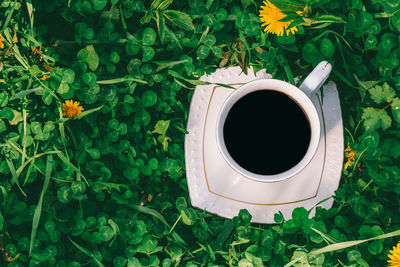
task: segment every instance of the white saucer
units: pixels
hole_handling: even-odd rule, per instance
[[[274,223],[274,214],[281,211],[286,219],[290,219],[293,209],[297,207],[304,207],[309,210],[323,200],[332,196],[339,185],[343,163],[343,156],[344,148],[342,118],[338,94],[335,83],[331,82],[324,86],[324,97],[323,102],[318,94],[312,98],[322,122],[321,129],[321,140],[316,153],[310,163],[299,173],[285,180],[277,182],[262,182],[251,180],[232,169],[222,156],[216,142],[216,127],[218,115],[224,101],[235,90],[217,85],[205,85],[196,87],[191,103],[187,128],[188,132],[185,141],[185,149],[186,171],[191,202],[193,206],[227,218],[231,218],[237,215],[241,209],[247,209],[252,216],[252,221],[260,223]],[[236,88],[243,84],[259,78],[272,78],[262,70],[255,76],[251,68],[246,76],[238,66],[225,69],[218,69],[214,74],[201,77],[201,80],[216,83],[228,84]],[[331,198],[318,205],[324,208],[330,208],[334,200]]]

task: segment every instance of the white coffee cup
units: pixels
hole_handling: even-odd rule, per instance
[[[217,122],[216,133],[217,143],[221,153],[228,164],[239,173],[253,180],[264,182],[274,182],[283,180],[293,176],[306,167],[313,157],[318,147],[320,141],[321,127],[321,122],[316,108],[310,98],[317,92],[327,79],[331,71],[332,67],[326,60],[318,64],[314,69],[306,78],[300,87],[298,88],[291,84],[284,81],[273,79],[261,79],[250,82],[236,89],[225,101],[220,111]],[[240,166],[230,155],[226,147],[224,139],[223,130],[225,121],[230,110],[237,101],[249,93],[261,90],[273,90],[285,94],[295,101],[301,108],[305,114],[309,122],[311,131],[311,136],[309,145],[305,155],[295,166],[283,172],[272,175],[264,175],[253,173]]]

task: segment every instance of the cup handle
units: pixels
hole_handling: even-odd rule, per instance
[[[320,88],[325,82],[327,79],[331,71],[332,67],[330,63],[326,61],[322,61],[314,68],[312,72],[308,75],[299,88],[306,94],[311,98]]]

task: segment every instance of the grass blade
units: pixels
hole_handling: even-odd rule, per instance
[[[289,81],[292,85],[295,85],[294,77],[291,69],[289,64],[287,64],[284,66],[284,70]]]
[[[330,236],[312,227],[310,227],[310,229],[319,234],[328,244],[332,244],[340,242],[337,239],[333,238]]]
[[[122,27],[125,32],[127,31],[127,25],[125,20],[124,15],[122,11],[122,5],[119,5],[119,8],[121,20]]]
[[[32,0],[27,0],[26,2],[29,18],[30,19],[31,31],[33,31],[34,18],[33,13],[33,9]]]
[[[159,65],[155,71],[156,72],[158,72],[164,69],[180,64],[187,62],[188,62],[188,59],[184,59],[186,60],[172,61],[155,61],[154,63],[158,64]]]
[[[3,198],[3,203],[2,201],[1,205],[4,205],[6,202],[8,195],[6,188],[4,186],[0,186],[0,190],[2,194]]]
[[[94,254],[87,249],[74,242],[71,238],[68,237],[72,244],[81,251],[88,256],[94,260],[96,264],[100,267],[105,267],[105,265],[94,256]]]
[[[17,46],[13,46],[12,48],[14,53],[14,56],[21,64],[26,70],[29,70],[30,67],[27,59],[21,55],[19,50]]]
[[[36,88],[24,90],[17,93],[11,97],[10,96],[10,101],[16,99],[21,100],[26,96],[37,91],[43,90],[43,88],[41,87],[36,87]]]
[[[361,240],[349,241],[332,244],[329,245],[319,249],[313,251],[307,254],[302,257],[297,258],[286,264],[284,267],[289,267],[304,258],[313,255],[317,255],[329,252],[340,250],[354,246],[370,241],[374,240],[387,238],[396,236],[400,236],[400,230],[398,230],[392,232],[374,237],[367,239]],[[311,228],[312,229],[315,231],[315,229]],[[317,233],[320,231],[316,231]]]
[[[346,60],[345,57],[342,46],[338,37],[336,36],[335,36],[339,50],[342,60],[345,71],[345,73],[349,81],[351,81],[353,77],[352,76],[350,71]],[[352,81],[351,84],[353,84]]]
[[[16,6],[15,4],[11,9],[7,16],[5,22],[4,20],[4,24],[2,28],[2,31],[4,31],[7,27],[10,21]]]
[[[374,240],[387,238],[390,237],[399,236],[400,234],[400,230],[398,230],[393,232],[381,235],[367,239],[362,240],[350,241],[343,242],[329,245],[320,249],[315,250],[310,253],[310,255],[316,255],[320,254],[334,251],[339,250],[357,245],[370,241]]]
[[[7,162],[9,168],[12,175],[11,185],[15,183],[21,192],[26,198],[27,196],[20,186],[17,173],[16,172],[15,167],[12,161],[6,158],[6,162]]]
[[[53,154],[62,153],[61,151],[50,151],[38,154],[37,153],[37,146],[35,149],[34,156],[29,158],[27,161],[25,161],[24,165],[20,166],[17,171],[18,177],[21,172],[22,174],[22,170],[36,159],[45,155]],[[45,174],[34,164],[33,163],[33,167],[40,171],[38,172]],[[26,177],[29,177],[30,172],[28,168],[29,173],[27,173]],[[29,166],[31,166],[30,164]]]
[[[21,166],[24,166],[25,160],[27,156],[26,155],[26,146],[27,126],[27,113],[26,109],[23,109],[23,136],[22,143],[23,147],[22,152]],[[17,170],[18,176],[20,175]]]
[[[198,80],[188,79],[182,76],[178,73],[174,71],[170,70],[168,70],[168,74],[174,77],[176,82],[178,80],[176,79],[181,79],[191,84],[196,86],[199,85],[210,85],[215,84],[224,87],[232,89],[234,89],[236,88],[229,85],[220,83],[212,83],[204,81]],[[187,88],[189,87],[183,86]]]
[[[153,216],[157,218],[158,219],[169,228],[170,228],[170,226],[166,220],[163,216],[163,215],[159,213],[159,212],[155,210],[144,206],[137,205],[125,203],[124,204],[131,208],[140,212],[148,214]]]
[[[35,147],[35,149],[34,154],[30,163],[28,169],[26,173],[25,179],[23,185],[25,185],[28,180],[31,173],[32,169],[34,165],[37,154],[37,150],[38,146],[36,142]],[[29,163],[28,161],[27,163]],[[21,171],[22,173],[22,170]]]
[[[49,183],[52,170],[53,162],[53,158],[50,154],[47,158],[46,169],[43,187],[41,193],[38,204],[35,210],[33,218],[30,245],[29,252],[29,256],[31,256],[32,250],[36,235],[37,229],[39,225],[42,208],[42,206],[44,195],[47,190]]]
[[[74,118],[75,119],[80,119],[91,114],[92,113],[93,113],[99,110],[103,107],[103,105],[98,107],[97,107],[83,112],[79,115]]]
[[[103,80],[95,82],[98,84],[113,84],[120,83],[128,81],[131,81],[144,84],[147,84],[147,82],[143,80],[132,78],[114,78],[116,79]]]
[[[212,245],[213,249],[216,251],[217,251],[221,250],[223,245],[230,235],[235,227],[235,223],[231,220],[226,219],[224,223],[221,231],[218,235],[215,241]]]
[[[333,75],[337,76],[337,78],[349,86],[353,88],[359,88],[357,87],[350,82],[346,77],[337,70],[335,69],[333,69],[332,72]]]
[[[183,48],[177,37],[174,33],[175,32],[171,31],[165,24],[165,31],[170,37],[170,38],[174,40],[180,49],[184,49]]]
[[[162,214],[155,210],[150,208],[138,205],[131,204],[122,202],[122,203],[119,204],[123,204],[133,209],[153,216],[160,220],[163,224],[167,226],[167,228],[171,229],[171,227],[163,216]],[[187,243],[175,232],[172,232],[172,235],[176,242],[185,247],[187,247]]]

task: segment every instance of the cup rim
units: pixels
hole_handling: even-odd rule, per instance
[[[227,163],[235,170],[244,176],[250,179],[262,182],[276,182],[288,179],[296,174],[309,164],[316,152],[320,141],[321,128],[321,124],[319,116],[314,104],[308,96],[300,89],[291,84],[284,81],[273,79],[258,79],[245,84],[236,89],[225,101],[220,111],[217,122],[216,133],[217,144],[222,155]],[[225,120],[231,108],[239,99],[252,92],[261,90],[273,90],[285,94],[298,104],[308,119],[311,130],[310,144],[303,158],[293,167],[281,173],[270,175],[263,175],[254,173],[247,170],[240,166],[231,156],[227,150],[223,136],[223,128]]]

